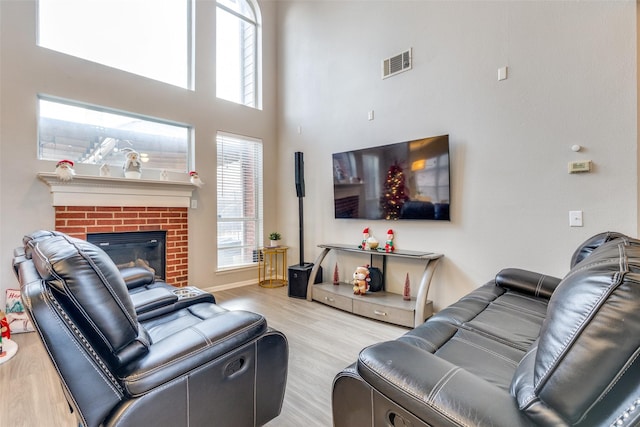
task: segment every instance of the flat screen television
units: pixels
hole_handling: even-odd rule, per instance
[[[394,220],[408,219],[419,220],[450,220],[450,173],[449,140],[448,135],[444,135],[333,154],[333,173],[335,218],[379,219]]]

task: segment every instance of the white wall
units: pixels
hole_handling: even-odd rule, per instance
[[[37,94],[42,93],[190,124],[195,128],[195,166],[206,185],[195,192],[199,208],[190,211],[189,279],[191,283],[204,287],[254,280],[258,276],[255,268],[231,274],[215,274],[215,265],[216,213],[215,174],[215,135],[218,129],[263,139],[265,164],[277,163],[276,137],[275,44],[275,3],[262,3],[264,61],[263,66],[264,75],[263,110],[256,110],[215,99],[215,2],[202,0],[196,2],[197,18],[195,91],[189,91],[45,49],[36,46],[36,3],[32,0],[0,2],[1,53],[0,154],[1,163],[0,174],[0,300],[4,305],[4,289],[18,286],[10,268],[13,248],[20,244],[23,235],[38,229],[53,229],[54,215],[48,187],[37,179],[37,172],[54,172],[55,162],[37,160],[37,119],[36,114]],[[268,231],[275,227],[275,209],[277,186],[272,174],[265,177],[265,226]],[[97,167],[76,165],[76,172],[99,175]]]
[[[320,243],[359,243],[362,229],[367,225],[381,241],[390,226],[395,230],[397,248],[438,251],[445,254],[429,293],[438,310],[494,276],[500,268],[511,266],[564,275],[575,246],[596,233],[611,229],[637,236],[637,50],[635,1],[556,2],[338,1],[278,2],[278,68],[280,168],[280,223],[285,236],[295,241],[298,223],[293,176],[293,152],[304,151],[306,177],[305,220],[305,261],[313,261]],[[450,137],[452,162],[452,222],[337,220],[333,218],[331,153],[447,133]],[[381,60],[405,50],[413,47],[413,70],[382,81]],[[591,174],[568,175],[567,162],[581,159],[592,159],[595,168]],[[568,211],[584,210],[584,228],[569,228]],[[339,260],[342,275],[350,275],[354,266],[369,259]],[[418,280],[410,266],[398,265],[392,280],[403,282],[406,271]],[[497,69],[508,65],[508,80],[497,82]],[[326,275],[333,274],[333,258],[325,264]],[[570,150],[574,143],[585,147],[579,154]],[[367,111],[375,110],[375,119],[368,122]]]

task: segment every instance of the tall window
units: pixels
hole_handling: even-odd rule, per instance
[[[188,172],[191,128],[187,126],[148,118],[99,107],[60,101],[41,97],[39,101],[38,127],[39,149],[39,159],[59,161],[65,159],[87,164],[110,165],[113,176],[118,176],[125,161],[127,152],[136,151],[140,156],[143,169],[158,169],[184,173]]]
[[[216,91],[217,97],[255,108],[260,108],[259,101],[259,29],[259,8],[250,0],[217,0],[216,35]]]
[[[160,8],[158,0],[128,0],[124,1],[102,0],[38,0],[38,45],[47,48],[129,72],[185,88],[190,88],[191,17],[192,0],[162,0]]]
[[[225,269],[249,265],[257,261],[255,255],[258,248],[262,246],[263,236],[263,169],[262,162],[263,150],[262,141],[255,139],[226,133],[218,132],[217,137],[217,244],[218,269]]]

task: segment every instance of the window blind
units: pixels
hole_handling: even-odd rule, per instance
[[[256,261],[255,253],[263,242],[263,146],[261,140],[233,134],[218,132],[217,137],[217,217],[218,269],[226,269],[250,265]]]

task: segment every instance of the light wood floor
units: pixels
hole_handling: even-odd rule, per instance
[[[342,369],[355,361],[361,349],[376,342],[393,339],[405,333],[408,329],[358,317],[314,302],[288,297],[286,287],[267,289],[255,285],[224,291],[213,292],[218,303],[228,309],[241,309],[259,313],[265,316],[270,326],[283,332],[287,337],[289,345],[289,364],[287,388],[281,415],[266,425],[270,427],[328,427],[332,425],[331,408],[331,387],[334,376]],[[35,332],[11,336],[19,344],[19,350],[14,358],[0,366],[0,424],[15,427],[76,427],[75,419],[69,412],[55,372]]]

